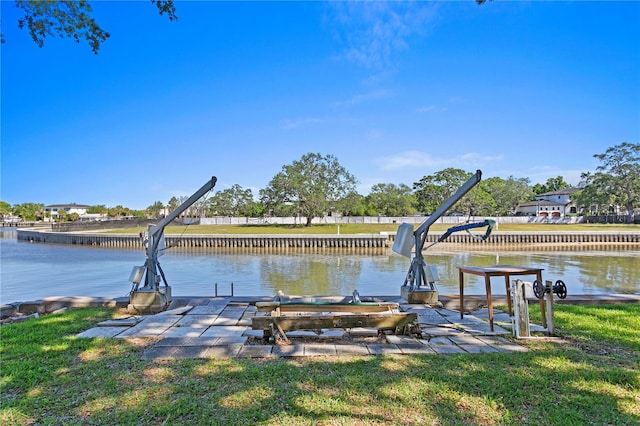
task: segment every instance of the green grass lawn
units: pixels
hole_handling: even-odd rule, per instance
[[[146,342],[114,339],[77,339],[74,335],[118,313],[105,309],[78,309],[0,327],[0,425],[36,424],[209,424],[232,425],[272,424],[311,425],[319,424],[478,425],[640,425],[640,304],[603,306],[557,305],[555,319],[559,339],[543,338],[523,341],[531,350],[526,353],[488,353],[484,354],[342,357],[264,360],[181,360],[158,362],[142,359],[141,353]]]
[[[286,225],[202,225],[168,226],[165,230],[165,234],[301,234],[305,235],[312,234],[376,234],[382,232],[396,232],[399,224],[387,224],[383,225],[373,224],[348,224],[334,225],[320,224],[309,227]],[[627,225],[605,224],[567,224],[561,225],[555,224],[509,224],[505,223],[498,225],[497,231],[516,232],[557,231],[586,231],[590,232],[607,231],[635,231],[640,232],[640,225],[631,224]],[[130,234],[136,234],[147,229],[138,227],[109,231],[109,233]],[[437,223],[430,226],[430,231],[443,231],[456,224],[445,224]],[[417,230],[419,223],[413,226]]]

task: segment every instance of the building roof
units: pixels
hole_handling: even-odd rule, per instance
[[[553,191],[539,194],[536,195],[536,197],[543,196],[551,196],[566,195],[570,195],[580,190],[582,188],[573,187],[569,187],[571,188],[565,188],[557,191]]]
[[[82,208],[87,209],[91,207],[90,205],[79,204],[73,203],[69,203],[71,204],[54,204],[45,206],[45,210],[47,208]]]
[[[546,200],[540,200],[536,201],[529,201],[518,205],[518,208],[522,207],[526,207],[553,206],[565,206],[565,204],[563,203],[559,203]]]

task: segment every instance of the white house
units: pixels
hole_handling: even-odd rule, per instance
[[[49,205],[44,207],[45,217],[45,222],[49,218],[53,219],[57,219],[62,215],[67,215],[72,213],[76,213],[81,216],[87,214],[87,210],[92,206],[72,203],[70,204],[59,204]]]
[[[535,200],[518,205],[516,209],[516,215],[532,216],[556,218],[564,217],[568,214],[573,214],[577,213],[577,208],[572,202],[571,197],[574,193],[580,190],[580,188],[573,187],[536,195]]]

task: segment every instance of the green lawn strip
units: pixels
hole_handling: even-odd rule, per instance
[[[303,235],[326,234],[377,234],[381,232],[396,232],[399,224],[343,224],[339,225],[331,224],[318,224],[310,227],[287,225],[190,225],[178,226],[172,225],[165,228],[165,234],[183,234],[187,235],[208,234],[298,234]],[[630,224],[626,225],[610,224],[524,224],[500,223],[497,230],[508,232],[543,232],[556,231],[560,232],[571,231],[595,232],[610,231],[640,231],[640,225]],[[104,231],[105,233],[126,234],[137,234],[147,230],[142,227],[130,228]],[[433,232],[441,232],[459,224],[434,223],[429,230]],[[415,224],[413,228],[417,229],[420,224]]]
[[[183,360],[154,362],[141,357],[143,348],[139,341],[125,341],[118,339],[77,339],[73,335],[114,314],[107,309],[80,309],[0,327],[0,424],[318,424],[441,424],[445,425],[526,424],[638,424],[640,420],[640,338],[640,304],[603,306],[556,306],[556,327],[561,341],[545,339],[525,341],[531,349],[528,353],[495,353],[455,355],[343,357],[264,360]]]

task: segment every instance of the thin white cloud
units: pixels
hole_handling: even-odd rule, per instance
[[[287,130],[295,129],[301,127],[309,125],[316,124],[323,122],[323,120],[319,118],[309,117],[298,119],[286,119],[282,121],[281,128]]]
[[[435,105],[428,105],[426,106],[418,107],[415,112],[422,113],[445,112],[449,109],[448,108]]]
[[[428,22],[432,21],[436,15],[437,6],[431,3],[410,1],[406,2],[399,1],[393,2],[330,2],[328,8],[328,19],[331,23],[335,23],[334,29],[336,38],[342,46],[341,57],[368,69],[377,71],[389,69],[393,67],[395,53],[409,48],[411,38],[424,32]]]
[[[447,158],[435,157],[427,153],[420,151],[406,151],[378,159],[376,162],[382,170],[389,171],[402,169],[415,168],[431,169],[432,168],[460,168],[465,170],[500,161],[503,159],[503,155],[493,156],[483,155],[473,152],[463,154]]]
[[[375,101],[388,98],[394,94],[389,90],[380,90],[376,90],[365,93],[356,94],[350,98],[340,101],[335,102],[334,106],[338,107],[351,106],[372,101]]]

